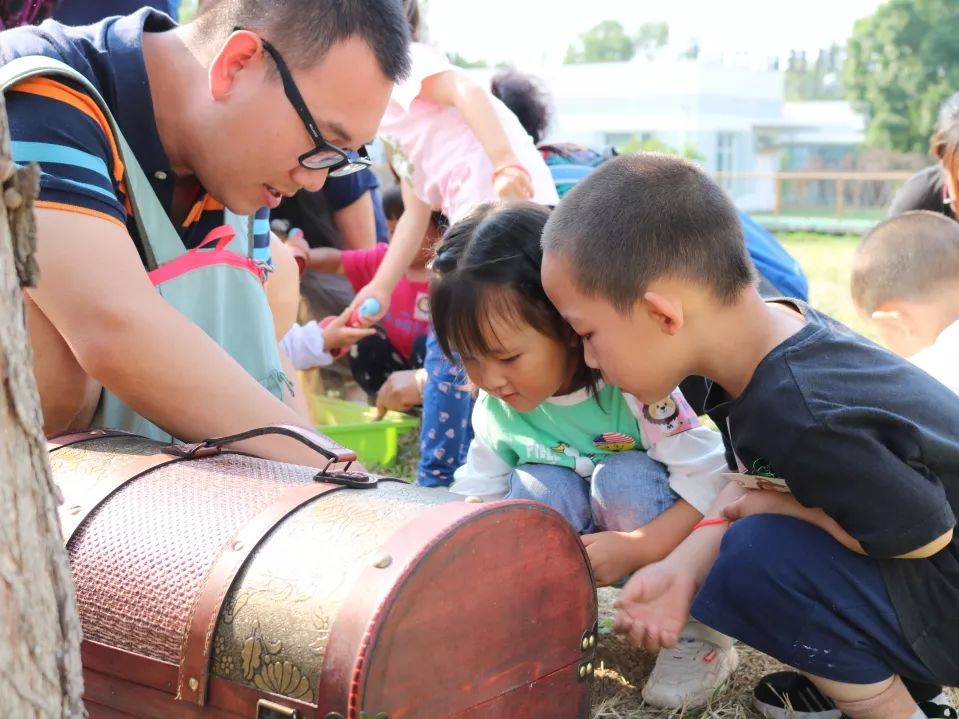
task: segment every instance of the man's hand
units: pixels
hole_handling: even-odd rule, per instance
[[[380,389],[377,395],[377,413],[380,418],[389,410],[406,411],[422,404],[422,388],[426,378],[425,370],[405,370],[392,373]]]
[[[667,560],[649,565],[641,569],[628,581],[614,604],[616,611],[614,630],[625,637],[632,644],[652,652],[674,646],[689,618],[689,610],[696,591],[696,582],[693,574],[680,568]]]
[[[355,328],[347,326],[344,316],[340,315],[323,328],[323,350],[328,353],[336,349],[346,349],[365,337],[375,334],[376,329],[363,327]]]
[[[637,545],[638,539],[628,532],[606,531],[582,536],[581,539],[586,548],[596,582],[598,586],[608,586],[623,578],[637,569],[643,562],[638,558]]]

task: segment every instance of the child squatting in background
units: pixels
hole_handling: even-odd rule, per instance
[[[884,221],[868,233],[859,244],[854,255],[851,282],[852,298],[858,313],[873,326],[882,343],[926,371],[954,392],[959,394],[959,223],[941,214],[928,211],[911,211]]]
[[[377,396],[381,388],[394,373],[415,371],[423,366],[426,338],[429,331],[428,264],[445,225],[445,218],[438,213],[434,213],[421,240],[419,251],[408,269],[393,290],[389,309],[375,330],[366,330],[349,352],[352,373],[356,382],[371,398]],[[334,248],[305,248],[305,269],[346,276],[355,290],[364,287],[376,273],[387,252],[387,246],[381,243],[369,249],[341,250]],[[310,322],[283,340],[297,369],[304,369],[295,357],[305,357],[299,349],[308,344],[323,346],[322,333],[344,321],[342,315],[325,330]],[[384,207],[388,223],[393,224],[402,213],[402,202],[399,188],[393,188],[384,193]],[[310,353],[307,358],[308,366],[329,364],[333,359],[325,354]],[[391,406],[387,408],[406,410],[420,402],[416,401],[406,406]]]
[[[644,565],[662,559],[685,537],[713,502],[720,488],[725,462],[720,435],[701,426],[678,390],[645,407],[601,380],[599,374],[584,363],[581,344],[547,298],[540,282],[540,238],[550,210],[529,202],[481,205],[450,229],[435,260],[431,299],[436,337],[447,356],[459,355],[470,382],[480,390],[473,413],[474,436],[465,465],[456,470],[452,492],[489,498],[532,499],[560,511],[583,536],[596,580],[610,585]],[[693,621],[684,631],[679,650],[662,654],[645,688],[645,702],[661,707],[702,706],[735,668],[738,656],[728,638]]]

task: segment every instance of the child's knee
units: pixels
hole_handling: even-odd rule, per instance
[[[636,451],[610,455],[599,464],[594,472],[591,485],[591,506],[598,526],[608,530],[621,531],[630,531],[647,523],[664,512],[676,501],[677,497],[670,488],[667,468],[643,452]]]
[[[564,516],[578,533],[592,532],[596,528],[593,523],[587,486],[585,481],[570,469],[549,465],[527,464],[516,468],[509,477],[509,489],[506,499],[524,499],[536,501],[551,507]]]

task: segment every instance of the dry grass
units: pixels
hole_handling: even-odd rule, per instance
[[[685,719],[753,719],[760,716],[750,709],[751,691],[757,680],[766,673],[783,669],[782,665],[770,658],[741,645],[737,647],[740,654],[740,665],[724,688],[706,708],[673,712],[645,706],[642,701],[641,690],[655,660],[655,656],[632,647],[611,632],[613,611],[611,606],[619,590],[611,588],[598,589],[600,612],[600,637],[598,657],[599,668],[595,674],[593,719],[626,719],[675,717]]]

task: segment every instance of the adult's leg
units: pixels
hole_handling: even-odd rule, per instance
[[[510,476],[507,499],[526,499],[540,502],[554,509],[564,516],[578,533],[588,533],[596,531],[590,505],[590,490],[588,482],[569,468],[554,465],[536,464],[524,464],[516,468]]]
[[[473,403],[471,393],[464,386],[467,380],[464,372],[445,357],[432,331],[427,341],[427,349],[424,367],[427,371],[427,379],[423,392],[423,410],[421,422],[420,447],[421,453],[417,474],[417,483],[423,486],[449,486],[452,482],[454,470],[465,462],[466,453],[473,435],[470,420]]]
[[[592,513],[597,529],[628,532],[645,525],[674,504],[678,497],[669,486],[669,476],[667,467],[640,450],[606,455],[593,472],[591,486],[591,503]]]

